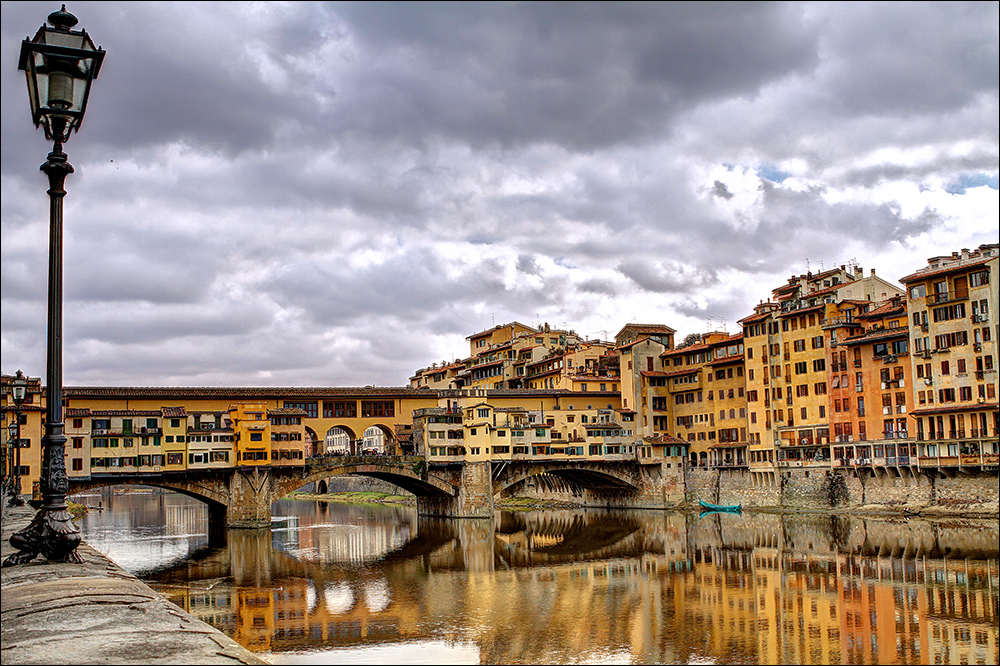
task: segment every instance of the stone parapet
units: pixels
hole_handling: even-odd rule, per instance
[[[182,610],[84,542],[77,550],[83,560],[83,564],[51,563],[41,559],[0,569],[0,641],[4,665],[27,664],[121,664],[125,665],[178,664],[268,664],[218,630]],[[34,514],[34,508],[5,508],[3,510],[1,555],[4,559],[16,551],[8,542],[11,534],[27,526]]]

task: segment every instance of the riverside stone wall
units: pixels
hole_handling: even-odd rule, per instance
[[[783,469],[778,472],[775,485],[755,483],[748,471],[726,469],[687,468],[687,501],[694,506],[699,499],[718,504],[741,504],[746,508],[815,510],[840,510],[863,509],[867,511],[895,510],[909,512],[997,514],[1000,503],[1000,482],[996,473],[980,472],[949,477],[912,474],[907,470],[887,472],[880,468],[873,474],[868,470],[814,469]]]
[[[781,502],[780,488],[777,482],[758,482],[750,472],[743,470],[727,470],[719,476],[719,504],[741,504],[745,507],[779,507]]]
[[[970,476],[961,475],[950,478],[934,478],[934,485],[936,493],[935,505],[940,507],[961,509],[992,508],[992,512],[997,513],[1000,499],[1000,482],[996,473],[990,474],[983,473],[978,475]]]

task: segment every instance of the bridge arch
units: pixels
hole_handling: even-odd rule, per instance
[[[140,477],[118,477],[113,479],[104,479],[70,480],[67,496],[69,496],[104,487],[119,485],[142,486],[166,489],[200,501],[209,506],[210,509],[217,508],[225,509],[228,501],[228,494],[224,487],[217,487],[213,485],[204,485],[193,491],[190,483],[180,482],[176,483],[163,479],[152,479]]]
[[[70,479],[67,497],[73,495],[100,488],[116,485],[144,486],[168,490],[199,501],[206,505],[209,545],[221,545],[225,543],[225,530],[229,508],[229,498],[228,484],[209,481],[209,483],[195,485],[186,480],[175,482],[164,479],[153,479],[141,477],[123,477],[112,479],[94,479],[78,480]]]
[[[493,492],[495,496],[505,494],[514,486],[531,478],[547,474],[556,476],[591,491],[602,492],[613,491],[617,492],[636,493],[642,491],[642,481],[631,472],[599,464],[555,462],[543,465],[539,464],[509,467],[493,481]]]
[[[335,459],[326,459],[310,466],[305,475],[295,478],[277,480],[274,497],[279,498],[307,484],[342,475],[355,475],[376,478],[393,484],[419,497],[453,498],[458,495],[459,489],[449,481],[432,474],[423,474],[407,466],[385,463],[360,464],[356,462],[340,462]]]

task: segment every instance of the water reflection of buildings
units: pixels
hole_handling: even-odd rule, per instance
[[[634,521],[564,521],[525,517],[484,532],[480,521],[444,521],[448,534],[419,534],[402,548],[389,552],[378,538],[368,544],[384,555],[376,565],[351,568],[275,555],[266,586],[235,586],[207,576],[184,587],[161,587],[171,599],[255,651],[280,652],[431,638],[475,641],[483,663],[602,661],[623,650],[627,661],[672,663],[703,659],[722,663],[849,664],[995,664],[998,660],[998,602],[1000,591],[995,546],[982,557],[974,557],[997,533],[996,526],[979,535],[928,527],[930,536],[921,536],[922,525],[844,519],[850,524],[776,516],[706,520],[674,514]],[[347,550],[319,550],[334,559],[358,553]],[[594,548],[582,547],[588,536]]]

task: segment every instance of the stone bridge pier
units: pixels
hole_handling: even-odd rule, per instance
[[[491,478],[492,466],[490,462],[480,462],[476,463],[465,463],[458,468],[447,472],[456,491],[453,495],[430,494],[417,495],[417,507],[419,515],[464,518],[492,518],[494,510],[493,497],[493,486]]]

